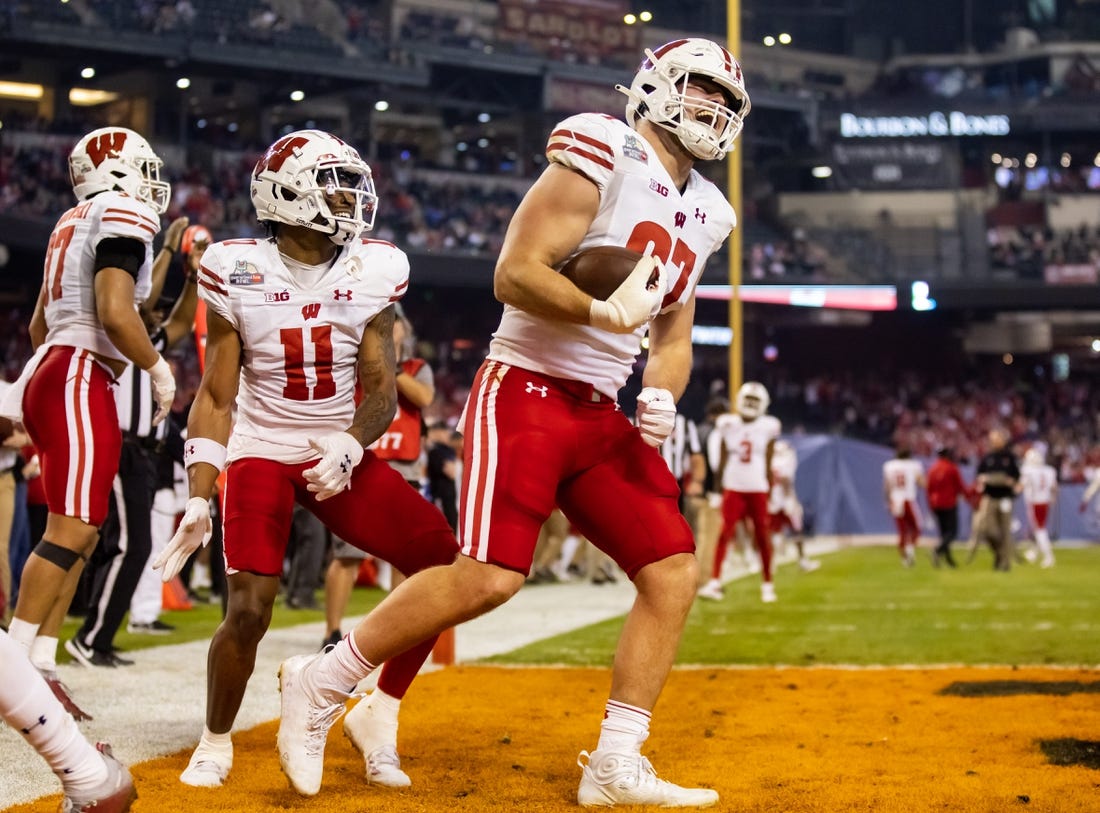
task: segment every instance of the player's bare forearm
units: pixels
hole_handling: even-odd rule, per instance
[[[45,342],[48,331],[48,327],[45,316],[46,294],[45,284],[43,285],[28,327],[29,337],[31,341],[33,350],[36,350]]]
[[[396,374],[396,384],[399,395],[405,397],[417,407],[422,409],[430,405],[434,399],[435,390],[433,385],[420,381],[413,375],[400,371]]]
[[[145,325],[134,304],[134,279],[124,269],[109,267],[98,271],[95,278],[95,290],[97,314],[109,339],[118,351],[140,368],[147,370],[157,362],[159,354],[151,344]]]
[[[589,323],[592,298],[554,270],[576,251],[596,216],[599,204],[599,190],[592,181],[580,174],[557,165],[550,165],[524,197],[509,226],[494,275],[494,293],[499,301],[536,315],[582,324]]]
[[[373,318],[365,330],[360,346],[358,360],[358,377],[363,396],[354,414],[352,424],[346,431],[366,446],[373,442],[383,434],[391,423],[396,412],[397,400],[396,369],[396,351],[393,340],[394,307],[388,307]]]
[[[668,389],[678,401],[686,388],[690,375],[693,359],[691,332],[694,315],[694,298],[683,308],[660,315],[651,322],[649,356],[643,375],[643,386]]]

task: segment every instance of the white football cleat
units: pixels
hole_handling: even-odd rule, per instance
[[[633,753],[596,750],[590,754],[583,750],[578,759],[582,774],[577,796],[578,804],[583,807],[609,807],[619,805],[646,805],[669,808],[676,807],[708,807],[717,803],[719,796],[715,790],[702,788],[685,788],[658,778],[650,761],[639,753]]]
[[[313,701],[302,679],[305,668],[324,654],[293,656],[283,662],[279,671],[279,684],[281,695],[281,718],[277,738],[280,766],[297,793],[308,796],[316,795],[320,789],[324,765],[324,753],[328,731],[345,710],[344,704],[321,705]]]
[[[777,597],[773,582],[761,582],[761,601],[765,603],[777,602]]]
[[[126,813],[130,808],[137,795],[129,770],[114,758],[110,746],[104,743],[96,743],[96,750],[102,755],[107,771],[107,777],[99,786],[91,790],[78,791],[65,789],[60,809],[62,813],[121,813]]]
[[[214,753],[203,748],[201,744],[193,753],[186,769],[180,774],[180,781],[184,784],[196,787],[219,787],[223,785],[232,766],[232,751],[226,756]]]
[[[378,744],[380,738],[374,730],[374,717],[368,700],[363,700],[352,708],[344,717],[343,728],[345,735],[364,758],[367,783],[392,788],[405,788],[411,786],[411,778],[400,768],[400,760],[396,747],[393,743]]]
[[[697,596],[711,600],[719,601],[724,598],[724,592],[721,583],[718,579],[710,579],[703,587],[698,590]]]
[[[807,572],[812,572],[820,568],[821,564],[820,561],[807,558],[803,558],[799,560],[799,565],[802,571]]]

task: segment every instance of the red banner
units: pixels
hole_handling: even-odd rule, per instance
[[[502,40],[523,44],[537,53],[559,60],[588,64],[641,62],[638,26],[628,26],[622,20],[629,7],[625,0],[540,0],[536,3],[529,0],[501,0],[496,35]]]

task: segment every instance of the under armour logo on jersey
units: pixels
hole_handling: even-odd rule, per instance
[[[696,207],[694,215],[696,219],[705,224],[707,213]]]
[[[529,381],[526,384],[526,393],[530,394],[533,393],[538,392],[542,398],[547,397],[548,390],[548,386],[538,386]]]
[[[344,291],[334,290],[334,300],[338,301],[343,299],[350,301],[352,298],[353,291],[350,289]]]
[[[340,463],[340,468],[342,473],[346,474],[350,471],[352,467],[352,463],[350,455],[345,454],[344,458]]]
[[[32,730],[38,727],[46,725],[47,721],[46,716],[39,716],[36,722],[28,727],[22,728],[21,731],[23,735],[29,735]]]
[[[682,212],[677,212],[674,217],[675,226],[678,228],[683,228],[686,223],[686,215]]]
[[[303,319],[307,320],[318,317],[321,307],[321,303],[310,303],[303,306],[301,310]]]

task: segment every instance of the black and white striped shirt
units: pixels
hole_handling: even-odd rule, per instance
[[[687,419],[681,414],[677,414],[672,432],[660,447],[660,451],[675,478],[680,481],[692,471],[691,461],[692,455],[702,454],[702,448],[695,423]]]
[[[163,440],[167,432],[167,420],[156,427],[152,427],[152,420],[156,412],[156,406],[153,394],[152,381],[148,373],[130,364],[118,378],[115,395],[120,427],[124,435],[140,439]],[[163,354],[167,344],[167,337],[163,328],[157,328],[150,337],[155,349]]]

